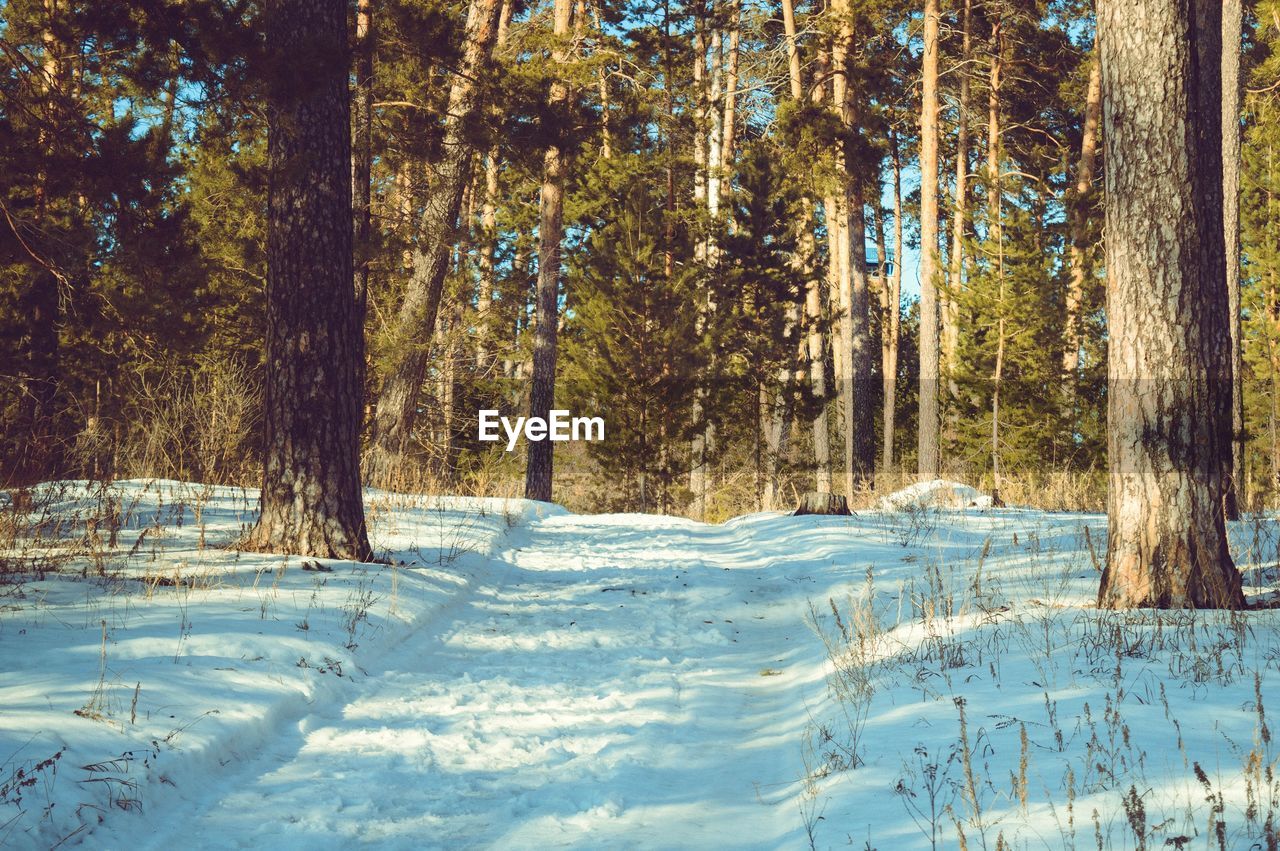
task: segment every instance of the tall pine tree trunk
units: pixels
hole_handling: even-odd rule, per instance
[[[543,178],[540,197],[539,256],[536,302],[537,326],[535,330],[529,416],[547,419],[553,405],[557,356],[558,308],[563,218],[564,185],[567,172],[567,153],[563,142],[557,138],[546,150],[543,161]],[[555,0],[553,30],[556,43],[551,55],[558,74],[552,83],[547,102],[549,112],[554,115],[562,112],[570,101],[571,90],[562,73],[570,58],[567,42],[572,14],[572,0]],[[544,501],[552,501],[553,443],[549,440],[529,441],[525,489],[525,498]]]
[[[498,247],[497,210],[501,161],[501,152],[497,144],[492,144],[484,159],[485,188],[481,210],[481,242],[478,261],[479,280],[477,297],[476,360],[477,369],[483,373],[488,367],[491,355],[490,348],[493,340],[492,317],[493,296],[497,289],[496,271]],[[513,9],[512,0],[503,0],[499,16],[498,30],[495,40],[495,51],[499,51],[504,47]]]
[[[1241,0],[1222,0],[1222,114],[1224,225],[1227,290],[1231,345],[1232,387],[1232,437],[1230,451],[1231,482],[1226,499],[1227,519],[1237,519],[1245,498],[1243,370],[1240,289],[1241,267],[1239,199],[1240,190],[1241,148],[1240,109],[1241,105],[1240,76],[1242,27]]]
[[[1070,393],[1076,380],[1082,344],[1081,313],[1089,271],[1088,259],[1088,215],[1093,202],[1093,190],[1097,143],[1097,132],[1101,111],[1101,67],[1096,46],[1090,62],[1090,74],[1087,89],[1080,158],[1078,163],[1074,191],[1070,200],[1071,242],[1069,260],[1070,276],[1066,298],[1065,332],[1066,336],[1063,357],[1063,371]]]
[[[955,191],[948,290],[942,340],[943,360],[948,370],[954,369],[958,338],[958,296],[963,286],[964,264],[964,240],[967,222],[968,165],[969,151],[969,116],[970,82],[968,65],[971,54],[971,0],[963,0],[961,23],[962,40],[959,70],[956,140]]]
[[[1101,607],[1243,607],[1241,580],[1228,550],[1224,514],[1231,434],[1230,335],[1223,241],[1221,124],[1221,3],[1216,0],[1100,0],[1098,15],[1104,115],[1107,297],[1110,334],[1108,372],[1108,447],[1109,477],[1107,561],[1097,599]]]
[[[882,468],[889,469],[893,466],[896,434],[897,377],[901,313],[902,250],[903,242],[901,160],[896,133],[890,131],[889,138],[891,163],[893,178],[894,252],[893,268],[886,281],[887,299],[884,328],[886,340],[883,370],[884,392],[882,415],[883,444],[882,449]]]
[[[921,480],[937,478],[939,470],[939,389],[940,367],[937,274],[938,212],[937,208],[938,170],[938,97],[937,93],[939,9],[937,0],[924,0],[924,33],[920,157],[921,181],[920,345],[918,432],[918,475]]]
[[[418,228],[412,273],[401,308],[390,329],[389,362],[376,408],[371,447],[371,471],[378,480],[387,480],[398,468],[411,439],[445,277],[448,270],[463,195],[470,178],[473,151],[465,133],[478,106],[477,88],[489,65],[498,27],[500,0],[471,0],[460,65],[450,88],[441,157],[435,168],[435,180]]]
[[[347,21],[345,0],[275,0],[267,6],[267,39],[278,57],[268,84],[268,299],[264,434],[264,471],[259,520],[248,541],[254,549],[366,561],[372,557],[364,520],[359,464],[362,388],[360,384],[361,327],[351,275],[353,267],[350,99],[347,70]]]
[[[988,130],[987,153],[988,208],[987,212],[989,252],[994,253],[997,282],[996,323],[996,352],[992,378],[991,415],[991,459],[993,478],[992,500],[995,505],[1002,505],[1000,490],[1002,482],[1000,414],[1000,396],[1006,347],[1006,286],[1004,262],[1003,221],[1001,174],[1001,157],[1002,133],[1000,113],[1004,46],[1002,19],[998,17],[993,21],[988,93]]]
[[[367,300],[369,280],[372,227],[371,178],[373,152],[372,133],[374,56],[373,0],[357,0],[355,49],[356,53],[353,107],[353,189],[355,228],[355,288],[357,304],[362,313]]]

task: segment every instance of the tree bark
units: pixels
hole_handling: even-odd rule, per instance
[[[1081,313],[1089,270],[1087,236],[1088,215],[1094,199],[1093,190],[1097,143],[1097,132],[1101,111],[1101,69],[1097,47],[1091,60],[1082,133],[1081,151],[1070,209],[1071,231],[1071,243],[1069,260],[1070,276],[1066,298],[1065,330],[1066,340],[1063,356],[1063,371],[1069,390],[1074,383],[1079,367],[1080,352],[1082,344]]]
[[[353,177],[355,260],[355,287],[357,306],[363,316],[368,294],[372,227],[371,188],[372,158],[372,128],[375,37],[373,26],[373,0],[357,0],[355,49],[356,53],[353,107],[354,114],[353,163]]]
[[[479,277],[477,298],[476,361],[477,369],[483,373],[488,367],[491,355],[490,346],[492,341],[491,312],[493,296],[497,289],[496,269],[498,246],[497,211],[501,159],[501,151],[496,143],[491,145],[485,158],[485,188],[481,210],[481,242],[478,266]],[[494,51],[501,51],[505,43],[513,8],[512,0],[502,0]],[[606,125],[605,136],[607,143],[608,133]]]
[[[1107,295],[1110,334],[1108,372],[1109,548],[1097,598],[1100,607],[1242,607],[1241,579],[1228,550],[1223,510],[1230,475],[1225,462],[1231,437],[1230,338],[1223,241],[1221,119],[1221,3],[1212,0],[1100,0],[1098,12],[1104,122]]]
[[[962,41],[959,72],[956,141],[955,190],[948,292],[942,336],[943,360],[949,370],[954,368],[958,339],[958,318],[957,297],[963,287],[964,259],[964,239],[967,222],[968,165],[969,151],[969,112],[970,84],[968,63],[971,57],[971,0],[964,0],[961,21]]]
[[[1231,338],[1232,396],[1232,437],[1230,449],[1230,485],[1226,499],[1227,519],[1238,519],[1245,497],[1243,369],[1240,289],[1241,265],[1239,199],[1241,163],[1241,100],[1240,81],[1241,43],[1243,32],[1241,0],[1222,0],[1222,114],[1224,225],[1228,314]]]
[[[469,181],[473,151],[464,134],[478,106],[477,83],[486,74],[498,28],[500,0],[471,0],[461,61],[449,93],[441,158],[436,165],[432,190],[419,225],[412,272],[403,304],[390,331],[389,364],[376,407],[370,458],[376,480],[387,480],[399,466],[411,438],[445,278],[447,273],[463,194]]]
[[[548,146],[543,159],[543,179],[540,196],[539,261],[536,298],[537,326],[535,330],[529,416],[547,419],[553,405],[557,356],[558,308],[563,216],[564,185],[567,172],[567,152],[557,139]],[[567,42],[572,14],[572,0],[554,0],[553,34],[556,40],[552,53],[552,61],[559,71],[550,88],[547,105],[553,115],[565,110],[571,96],[570,86],[563,76],[563,69],[570,61],[570,49]],[[549,440],[529,441],[525,488],[525,498],[549,502],[552,498],[553,464],[553,443]]]
[[[937,94],[939,13],[938,0],[924,0],[924,32],[920,159],[921,178],[920,350],[917,472],[921,481],[937,478],[939,469],[939,385],[940,369],[938,301],[936,284],[938,227],[937,192],[938,98]]]
[[[847,387],[843,388],[845,416],[845,493],[851,498],[857,489],[874,481],[874,409],[872,405],[872,349],[870,329],[870,307],[866,258],[865,183],[859,173],[862,167],[857,146],[860,122],[858,95],[851,82],[851,52],[855,49],[852,13],[847,0],[837,0],[833,7],[840,16],[836,47],[832,52],[834,105],[845,132],[842,166],[845,185],[843,250],[847,251],[847,260],[841,278],[841,306],[846,312],[841,325]]]
[[[885,346],[883,368],[884,393],[882,415],[882,468],[889,469],[893,466],[896,429],[896,397],[901,308],[901,261],[903,245],[901,161],[896,133],[891,130],[889,134],[890,155],[893,178],[894,252],[893,268],[885,282],[887,307],[884,321]]]
[[[996,354],[992,375],[991,415],[991,459],[993,479],[992,500],[995,506],[1003,505],[1000,493],[1002,482],[1000,419],[1000,395],[1006,346],[1006,289],[1004,259],[1001,162],[1002,131],[1000,114],[1004,48],[1003,21],[998,12],[993,22],[988,92],[987,189],[987,211],[989,251],[994,251],[997,282]]]
[[[361,329],[351,274],[353,267],[350,98],[346,63],[337,59],[347,56],[347,21],[345,0],[275,0],[267,6],[267,38],[279,57],[268,84],[268,315],[264,433],[264,472],[259,519],[247,542],[253,549],[367,561],[372,557],[365,526],[359,466]]]

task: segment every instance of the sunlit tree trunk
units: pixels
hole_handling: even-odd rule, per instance
[[[1081,314],[1086,285],[1090,271],[1088,261],[1088,216],[1094,200],[1093,188],[1095,172],[1098,128],[1101,112],[1101,69],[1096,46],[1090,62],[1090,72],[1087,90],[1080,157],[1070,207],[1071,242],[1069,260],[1070,277],[1066,297],[1065,327],[1066,337],[1063,355],[1063,371],[1069,391],[1073,386],[1078,369],[1082,344]]]
[[[991,414],[991,444],[990,448],[993,479],[992,499],[995,505],[1002,505],[1000,491],[1002,483],[1000,412],[1000,397],[1007,338],[1005,297],[1006,289],[1004,258],[1001,159],[1002,134],[1001,121],[1001,97],[1004,51],[1003,20],[997,16],[992,24],[992,33],[988,88],[987,193],[987,213],[989,252],[994,252],[997,282],[996,323],[996,351],[992,377]]]
[[[388,364],[375,412],[370,461],[375,479],[385,480],[398,468],[412,435],[445,278],[447,273],[463,195],[470,178],[473,151],[465,132],[478,106],[478,83],[486,74],[497,33],[500,0],[471,0],[460,64],[449,93],[441,158],[435,165],[435,175],[418,230],[418,239],[414,249],[413,269],[403,302],[389,333]]]
[[[939,471],[939,389],[940,367],[938,302],[936,280],[938,264],[937,251],[938,233],[937,186],[938,161],[937,96],[939,11],[938,0],[924,0],[924,40],[922,64],[922,93],[920,159],[921,180],[920,347],[918,430],[918,477],[923,480],[936,478]]]
[[[559,280],[561,271],[561,246],[563,231],[564,184],[567,172],[567,152],[560,140],[555,140],[546,150],[543,161],[543,177],[540,199],[539,254],[536,302],[537,326],[535,330],[529,416],[547,419],[553,405],[557,354]],[[552,83],[546,106],[554,114],[564,109],[571,96],[570,85],[564,77],[564,70],[571,58],[565,39],[569,32],[572,13],[572,0],[555,0],[553,30],[557,46],[553,49],[552,60],[557,69],[557,77]],[[552,500],[553,444],[550,440],[529,441],[525,489],[525,498],[544,501]]]
[[[1230,465],[1231,481],[1227,496],[1226,507],[1228,519],[1237,519],[1245,500],[1243,369],[1240,287],[1241,267],[1239,196],[1241,163],[1241,102],[1240,79],[1242,24],[1241,0],[1222,0],[1222,111],[1224,226],[1228,306],[1231,341],[1232,391],[1232,438],[1230,450]]]
[[[882,467],[887,470],[893,466],[896,431],[896,395],[901,312],[901,262],[903,246],[901,160],[896,133],[890,131],[889,140],[893,187],[894,245],[894,256],[893,267],[885,283],[886,295],[886,307],[883,326],[885,339],[883,367],[884,396],[882,411]]]
[[[968,182],[970,74],[968,65],[971,55],[971,0],[963,0],[961,23],[962,39],[959,68],[956,139],[955,190],[952,221],[952,238],[947,300],[943,318],[942,346],[944,363],[949,371],[954,369],[958,338],[958,298],[963,286],[964,262],[964,240],[967,221],[967,202]]]
[[[1243,607],[1241,580],[1228,550],[1224,514],[1231,434],[1230,335],[1223,241],[1221,121],[1221,3],[1216,0],[1100,0],[1098,13],[1104,119],[1107,297],[1109,324],[1108,396],[1109,528],[1106,564],[1097,599],[1100,607]]]

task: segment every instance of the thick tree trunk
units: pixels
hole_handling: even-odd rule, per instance
[[[543,179],[540,198],[539,255],[536,301],[537,326],[534,341],[529,416],[547,419],[553,405],[556,373],[559,287],[563,225],[564,184],[567,172],[567,153],[558,139],[547,148],[543,162]],[[549,440],[529,441],[525,488],[525,498],[549,502],[552,498],[553,464],[553,443]],[[553,30],[558,45],[553,51],[553,61],[559,70],[570,62],[569,48],[563,42],[569,31],[572,14],[572,0],[555,0]],[[571,95],[569,84],[560,73],[552,83],[547,104],[553,114],[565,107]]]
[[[499,0],[471,0],[461,62],[449,93],[441,160],[436,164],[432,190],[419,225],[417,242],[414,249],[413,270],[400,311],[390,331],[389,363],[376,409],[372,439],[371,470],[377,480],[386,480],[398,467],[410,441],[417,412],[419,395],[426,371],[444,280],[447,273],[463,195],[470,178],[472,150],[464,132],[477,108],[477,82],[484,77],[496,37],[500,7]]]
[[[1104,116],[1107,300],[1110,333],[1108,375],[1109,528],[1107,558],[1097,597],[1100,607],[1242,607],[1244,603],[1240,577],[1228,551],[1224,515],[1231,433],[1230,337],[1223,243],[1221,125],[1221,3],[1216,0],[1100,0],[1098,16]]]
[[[939,468],[939,388],[940,368],[938,303],[936,280],[938,264],[937,253],[938,231],[937,197],[938,147],[937,113],[938,45],[939,14],[938,0],[925,0],[920,159],[921,179],[920,350],[918,429],[918,475],[921,480],[937,479]]]
[[[1222,114],[1224,225],[1228,311],[1231,339],[1232,391],[1232,436],[1229,459],[1231,480],[1226,499],[1227,519],[1237,519],[1245,498],[1243,371],[1240,290],[1241,265],[1239,201],[1241,163],[1240,86],[1241,43],[1243,32],[1241,0],[1222,0]]]
[[[346,3],[341,0],[275,0],[267,6],[267,38],[280,58],[269,81],[268,315],[264,431],[264,473],[259,520],[247,543],[254,549],[366,561],[372,557],[365,527],[359,466],[361,329],[352,279],[351,131],[348,80]]]
[[[1063,371],[1069,391],[1073,386],[1078,369],[1082,342],[1081,313],[1089,271],[1088,256],[1088,215],[1093,202],[1093,190],[1097,143],[1097,132],[1101,111],[1101,68],[1096,47],[1091,61],[1084,116],[1081,151],[1070,208],[1071,242],[1069,261],[1070,275],[1066,297],[1065,327],[1066,335],[1063,357]]]

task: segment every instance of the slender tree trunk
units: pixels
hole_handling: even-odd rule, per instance
[[[870,321],[870,306],[866,257],[865,182],[859,173],[866,166],[859,159],[855,136],[860,134],[861,119],[858,95],[851,83],[851,51],[856,50],[854,27],[848,0],[838,0],[834,8],[842,13],[837,41],[840,50],[833,50],[835,105],[846,133],[843,167],[846,186],[846,235],[848,262],[842,281],[841,303],[847,310],[847,323],[842,323],[843,345],[846,351],[848,386],[845,396],[846,446],[846,491],[851,499],[856,489],[874,482],[874,417],[872,381],[873,361]]]
[[[988,225],[992,229],[990,236],[996,239],[1001,239],[998,211],[1000,204],[1000,150],[1001,144],[1000,101],[1003,65],[1003,21],[998,17],[992,22],[991,48],[988,87],[987,190]]]
[[[59,325],[61,309],[60,278],[49,256],[52,252],[37,243],[39,258],[31,257],[29,282],[20,301],[20,311],[25,316],[27,337],[22,366],[22,382],[16,427],[12,428],[18,444],[13,463],[21,480],[36,480],[54,475],[61,466],[57,445],[56,409],[58,404],[61,352]],[[67,51],[59,36],[65,5],[55,0],[43,0],[44,19],[41,34],[40,88],[51,104],[52,127],[41,126],[36,137],[40,155],[52,161],[69,94],[66,70],[62,57]],[[41,233],[49,228],[52,185],[58,176],[41,163],[33,187],[34,229]]]
[[[821,406],[812,424],[816,491],[829,494],[831,487],[831,470],[828,426],[826,413],[825,356],[822,321],[821,292],[822,281],[816,274],[813,200],[806,195],[800,199],[802,217],[799,223],[797,263],[805,281],[804,302],[807,331],[803,345],[808,357],[811,388],[815,397],[821,401]],[[804,86],[798,45],[796,24],[792,0],[781,0],[787,49],[790,89],[793,100],[798,104],[804,96]]]
[[[706,75],[706,20],[700,13],[694,22],[693,45],[693,77],[695,98],[694,121],[694,199],[696,208],[704,209],[708,206],[711,163],[707,130],[710,113],[715,110],[715,102],[709,102]],[[704,423],[703,430],[694,435],[690,448],[689,487],[692,497],[691,513],[698,519],[705,518],[707,495],[707,460],[706,429],[710,426]],[[705,388],[701,385],[696,389],[692,415],[695,423],[703,420]],[[700,235],[694,245],[695,263],[704,264],[708,257],[708,241]],[[699,305],[699,333],[705,326],[705,305]]]
[[[937,208],[938,138],[937,117],[938,41],[939,19],[938,0],[924,0],[924,35],[920,157],[921,181],[920,347],[918,453],[918,476],[922,481],[936,478],[939,471],[939,380],[940,376],[939,325],[936,277],[937,273],[938,213]]]
[[[358,0],[356,17],[354,110],[353,167],[353,187],[355,227],[355,289],[358,310],[363,315],[368,295],[372,234],[371,179],[373,153],[372,130],[375,35],[373,27],[373,0]]]
[[[991,459],[993,475],[992,502],[998,506],[1003,504],[1000,494],[1001,476],[1000,395],[1006,344],[1006,287],[1004,261],[1001,161],[1002,134],[1000,113],[1004,46],[1002,18],[997,17],[993,22],[988,94],[988,139],[987,143],[988,237],[996,258],[995,270],[998,284],[996,310],[996,356],[992,376],[991,419]]]
[[[498,246],[497,211],[500,187],[501,151],[495,143],[489,149],[485,158],[485,188],[481,213],[481,242],[478,263],[479,279],[477,303],[476,364],[479,371],[483,372],[488,368],[491,355],[490,348],[493,336],[492,319],[493,296],[497,289],[496,271]],[[494,49],[496,54],[504,48],[513,10],[512,0],[502,0]]]
[[[529,417],[548,418],[554,399],[557,347],[559,283],[560,275],[564,185],[567,172],[567,153],[558,139],[546,149],[543,164],[543,180],[540,197],[539,262],[536,305],[537,325],[534,342],[532,383],[530,395]],[[547,106],[553,114],[569,101],[571,91],[562,71],[572,58],[562,40],[568,35],[572,14],[571,0],[555,0],[553,30],[558,43],[553,52],[553,61],[559,72],[551,87]],[[552,501],[553,443],[549,440],[528,442],[525,498],[543,501]]]
[[[352,177],[354,232],[354,268],[353,273],[357,315],[362,332],[358,340],[360,349],[357,359],[360,368],[359,383],[362,392],[361,407],[362,426],[368,412],[363,394],[369,369],[363,330],[367,313],[373,237],[372,193],[374,60],[376,43],[373,12],[373,0],[358,0],[356,14],[354,88],[352,103],[353,112]],[[166,117],[167,124],[172,122],[172,107]]]
[[[1230,336],[1223,242],[1221,120],[1221,3],[1217,0],[1100,0],[1098,16],[1104,114],[1107,298],[1109,325],[1108,397],[1109,527],[1106,567],[1099,586],[1100,607],[1242,607],[1241,579],[1228,550],[1224,514],[1231,433]]]
[[[853,407],[848,413],[851,434],[846,438],[846,447],[851,461],[846,464],[846,486],[850,499],[858,487],[873,486],[875,461],[874,431],[873,344],[871,338],[869,280],[866,259],[865,197],[862,180],[855,178],[850,196],[849,215],[851,275],[849,347],[850,357],[850,401]]]
[[[885,339],[883,369],[882,448],[882,468],[887,470],[893,467],[896,430],[896,391],[901,309],[901,260],[903,244],[901,168],[900,155],[896,133],[891,130],[889,134],[890,157],[893,183],[894,253],[893,267],[885,282],[886,298],[886,307],[883,326]]]
[[[477,84],[487,72],[497,34],[500,5],[499,0],[471,0],[460,67],[450,89],[441,159],[436,165],[432,190],[418,228],[418,239],[414,249],[413,272],[399,313],[390,330],[389,363],[376,408],[370,458],[376,479],[386,479],[398,467],[411,439],[445,277],[447,273],[463,194],[469,181],[473,152],[465,131],[478,107]]]
[[[964,239],[967,222],[968,164],[969,152],[969,110],[970,88],[969,64],[971,57],[971,0],[964,0],[961,23],[962,41],[959,69],[954,210],[952,220],[952,246],[950,258],[949,282],[942,336],[943,360],[948,371],[954,370],[958,338],[958,296],[963,286],[964,264]]]
[[[264,469],[260,516],[248,542],[253,549],[368,561],[372,556],[365,526],[359,466],[361,328],[352,280],[351,115],[346,62],[334,60],[347,56],[347,21],[345,0],[275,0],[267,5],[267,37],[281,59],[273,69],[268,89],[268,315],[264,433]]]
[[[732,168],[735,154],[737,91],[739,80],[739,56],[741,32],[741,0],[730,0],[730,26],[725,64],[724,102],[723,113],[723,134],[721,142],[721,165],[726,171],[725,180],[729,179],[728,171]]]
[[[1086,285],[1090,272],[1088,260],[1088,216],[1094,201],[1093,190],[1097,143],[1097,133],[1101,112],[1101,67],[1096,46],[1091,60],[1082,133],[1082,144],[1070,210],[1071,228],[1071,243],[1069,260],[1070,276],[1066,298],[1066,313],[1065,317],[1066,343],[1063,356],[1063,371],[1070,392],[1073,387],[1079,367],[1082,343],[1081,314]]]
[[[1224,224],[1228,310],[1231,339],[1232,393],[1232,436],[1229,459],[1230,485],[1226,498],[1227,519],[1238,519],[1241,508],[1245,503],[1244,452],[1245,437],[1240,289],[1241,267],[1239,204],[1241,163],[1240,88],[1241,43],[1243,32],[1241,0],[1222,0],[1222,116]]]

